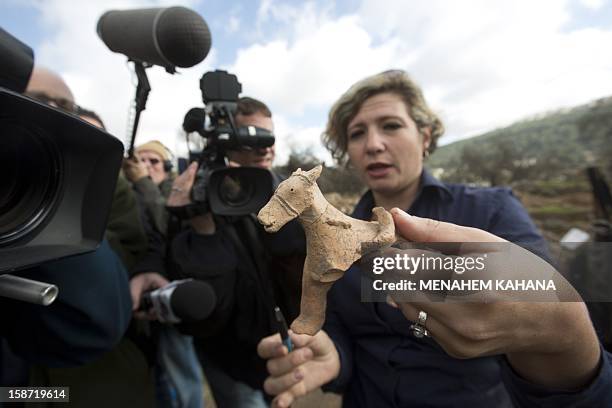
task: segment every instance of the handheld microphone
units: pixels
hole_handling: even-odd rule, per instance
[[[205,58],[211,48],[211,36],[208,26],[202,17],[194,11],[184,7],[170,7],[127,10],[113,10],[105,12],[98,21],[97,28],[98,35],[111,51],[123,54],[132,60],[165,67],[167,71],[173,73],[176,66],[186,68],[196,65]]]
[[[191,322],[205,319],[213,312],[216,305],[216,296],[212,286],[205,282],[191,279],[173,281],[164,287],[145,293],[142,298],[140,310],[145,310],[152,309],[158,320],[164,323],[170,323]]]

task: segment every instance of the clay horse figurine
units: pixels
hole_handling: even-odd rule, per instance
[[[313,335],[322,327],[325,318],[326,296],[334,281],[338,280],[353,263],[364,255],[361,248],[367,248],[367,252],[390,246],[395,240],[395,229],[391,214],[381,207],[373,208],[373,221],[369,222],[355,219],[344,214],[331,205],[324,197],[316,182],[323,169],[320,165],[307,172],[299,169],[279,185],[269,202],[259,211],[258,218],[268,232],[276,232],[289,221],[297,217],[305,231],[307,242],[307,254],[303,270],[301,306],[300,315],[291,325],[293,332]]]

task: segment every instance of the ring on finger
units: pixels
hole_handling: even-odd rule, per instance
[[[417,322],[413,324],[408,328],[412,331],[413,336],[417,338],[430,337],[430,334],[426,327],[427,313],[421,310],[418,314]]]

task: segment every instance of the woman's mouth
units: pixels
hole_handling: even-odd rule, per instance
[[[393,166],[391,164],[381,163],[372,163],[366,167],[366,171],[369,177],[374,178],[381,178],[387,176],[391,170]]]

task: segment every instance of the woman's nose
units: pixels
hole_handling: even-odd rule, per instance
[[[374,154],[383,151],[385,147],[382,136],[377,129],[369,130],[366,136],[366,146],[365,144],[366,153],[370,154]]]

